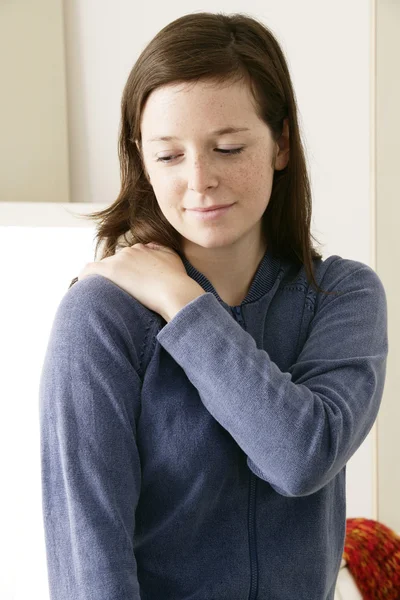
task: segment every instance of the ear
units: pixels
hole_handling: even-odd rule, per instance
[[[289,126],[289,121],[287,116],[284,120],[283,128],[281,136],[277,143],[277,152],[275,162],[275,169],[280,170],[284,169],[287,165],[289,160],[290,154]]]

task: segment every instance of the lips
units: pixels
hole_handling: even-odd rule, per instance
[[[208,207],[207,206],[208,210],[199,210],[193,209],[188,212],[192,213],[191,217],[198,220],[203,221],[209,221],[213,220],[222,219],[230,212],[230,209],[234,207],[235,203],[232,204],[220,206],[220,208]]]
[[[188,209],[186,210],[191,210],[201,212],[206,212],[219,209],[221,208],[225,208],[232,205],[233,204],[224,204],[222,205],[217,205],[209,207],[204,208],[200,208]]]

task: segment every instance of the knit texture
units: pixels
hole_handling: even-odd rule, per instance
[[[55,315],[42,370],[40,386],[40,410],[42,502],[48,568],[50,600],[332,600],[343,553],[346,529],[346,464],[367,437],[377,417],[383,393],[388,349],[386,293],[378,275],[367,265],[335,255],[314,262],[316,283],[332,295],[321,294],[308,282],[304,268],[266,251],[244,300],[238,306],[227,305],[205,275],[185,259],[186,273],[207,292],[185,305],[168,323],[106,277],[96,274],[75,283],[63,296]]]
[[[389,528],[383,524],[373,520],[362,518],[348,518],[346,522],[346,537],[343,556],[352,575],[362,595],[364,600],[400,600],[400,537]]]

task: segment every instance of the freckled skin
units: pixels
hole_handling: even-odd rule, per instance
[[[142,155],[144,166],[161,210],[165,217],[182,236],[185,254],[192,264],[208,278],[222,299],[231,305],[239,304],[246,295],[267,245],[261,234],[261,218],[269,203],[274,175],[273,158],[276,153],[275,170],[284,169],[289,159],[289,134],[287,121],[280,142],[274,143],[269,128],[256,114],[252,95],[246,83],[240,82],[221,85],[204,81],[195,83],[172,84],[155,89],[147,99],[141,121]],[[204,207],[217,204],[230,204],[234,202],[234,206],[222,217],[206,221],[197,220],[186,208]],[[215,135],[212,131],[226,126],[245,127],[250,131]],[[150,142],[150,138],[169,135],[180,139]],[[221,152],[240,148],[245,148],[238,155]],[[168,162],[156,161],[160,158],[170,157]]]

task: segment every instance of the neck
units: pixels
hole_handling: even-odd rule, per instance
[[[258,242],[235,248],[228,247],[216,249],[208,249],[198,246],[192,251],[185,251],[185,255],[192,265],[208,279],[222,300],[230,306],[237,306],[245,299],[260,263],[266,253],[267,245],[263,240]]]

